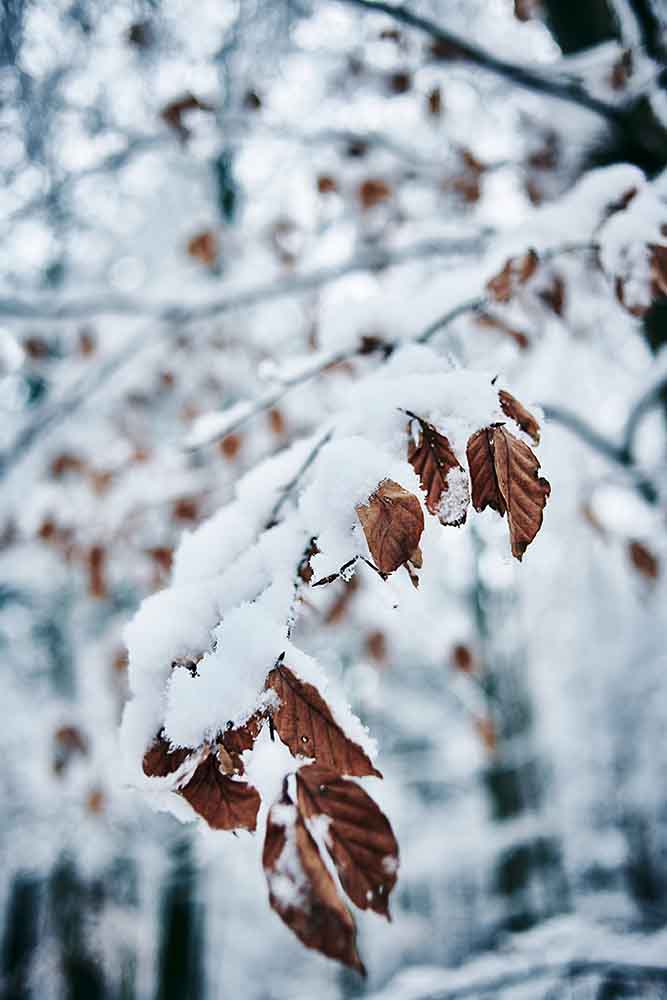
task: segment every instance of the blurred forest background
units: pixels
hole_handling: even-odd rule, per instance
[[[667,312],[660,302],[634,309],[620,278],[615,285],[589,261],[598,228],[644,173],[660,198],[667,188],[667,14],[663,0],[409,0],[406,8],[353,0],[2,0],[0,11],[0,635],[2,682],[0,802],[0,995],[7,1000],[222,1000],[338,1000],[366,995],[392,1000],[458,997],[667,997],[667,605],[664,583]],[[490,518],[447,532],[440,599],[406,630],[358,578],[307,598],[300,628],[380,743],[381,799],[402,847],[391,925],[363,914],[359,936],[369,972],[367,983],[301,947],[270,909],[253,838],[212,834],[153,810],[124,784],[117,730],[127,689],[123,627],[143,598],[166,583],[178,539],[228,500],[240,475],[317,426],[355,392],[355,377],[381,363],[385,343],[414,336],[448,316],[438,342],[456,365],[505,373],[546,415],[540,459],[553,488],[542,531],[522,565],[509,563],[506,536]],[[483,290],[511,252],[585,242],[589,251],[555,256],[530,296],[449,314]],[[238,422],[214,416],[237,404]]]

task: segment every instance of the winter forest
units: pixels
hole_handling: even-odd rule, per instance
[[[659,0],[145,0],[1,0],[0,26],[0,997],[4,1000],[603,1000],[667,997],[667,3]]]

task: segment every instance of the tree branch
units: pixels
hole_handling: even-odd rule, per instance
[[[545,963],[511,971],[493,977],[481,978],[462,986],[433,991],[423,995],[419,1000],[461,1000],[483,996],[496,996],[500,991],[536,979],[555,979],[560,980],[573,979],[596,975],[601,977],[612,976],[631,982],[667,984],[667,967],[645,965],[628,962],[577,959],[568,962],[556,963]]]
[[[489,229],[472,235],[448,239],[426,239],[396,250],[390,250],[379,247],[366,249],[345,262],[319,268],[289,277],[235,290],[207,302],[184,305],[179,301],[152,305],[127,296],[98,297],[54,304],[48,300],[33,302],[12,298],[0,298],[0,316],[17,319],[59,321],[79,320],[95,315],[112,314],[150,317],[158,321],[176,322],[182,325],[215,317],[239,308],[247,307],[311,290],[349,274],[362,271],[380,271],[413,260],[430,257],[463,255],[481,252],[490,234]]]
[[[526,89],[583,107],[616,125],[622,125],[624,118],[623,109],[595,98],[576,82],[552,77],[530,68],[515,64],[498,57],[430,20],[415,13],[405,6],[389,3],[384,0],[339,0],[339,2],[369,11],[384,13],[394,19],[424,32],[438,41],[452,46],[457,55],[469,62]]]
[[[628,460],[632,460],[635,448],[636,437],[641,423],[646,415],[660,404],[664,393],[667,388],[667,375],[661,378],[643,394],[635,404],[627,418],[624,432],[622,449]]]
[[[658,503],[659,496],[655,486],[637,466],[631,453],[626,447],[626,443],[618,444],[603,435],[576,414],[562,407],[546,404],[541,407],[547,419],[559,424],[570,431],[592,449],[596,451],[612,462],[624,468],[635,481],[636,487],[644,499],[651,504]]]

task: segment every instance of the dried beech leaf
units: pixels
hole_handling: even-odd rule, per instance
[[[489,505],[503,516],[507,511],[509,524],[512,553],[520,562],[528,545],[534,539],[542,524],[543,510],[550,492],[550,485],[547,480],[537,477],[540,464],[530,448],[507,431],[503,425],[495,425],[477,432],[469,439],[467,452],[472,485],[472,503],[479,512]]]
[[[565,284],[561,276],[555,275],[549,284],[538,292],[538,296],[545,305],[558,316],[562,316],[564,311],[565,301]]]
[[[480,718],[475,719],[475,727],[485,749],[491,753],[496,750],[498,742],[498,735],[496,729],[492,720],[488,718]]]
[[[281,801],[272,806],[268,816],[263,854],[263,865],[268,884],[270,905],[304,945],[346,965],[365,976],[365,969],[356,949],[356,926],[352,915],[339,896],[335,883],[324,863],[314,840],[289,796],[285,793]]]
[[[481,511],[489,506],[503,516],[506,510],[505,502],[497,480],[493,447],[493,426],[481,430],[472,435],[468,442],[467,449],[467,455],[472,487],[472,503],[475,510]]]
[[[520,286],[524,285],[536,272],[539,261],[538,254],[531,249],[521,256],[508,259],[502,270],[494,277],[489,280],[486,287],[490,297],[499,302],[506,303],[510,301]]]
[[[531,437],[535,444],[539,444],[540,438],[540,425],[536,419],[515,397],[505,390],[500,390],[498,394],[501,408],[506,415],[515,421],[520,428]]]
[[[338,773],[356,776],[373,775],[381,777],[362,748],[348,737],[334,720],[328,705],[314,686],[301,680],[285,664],[279,663],[269,672],[265,688],[274,690],[279,700],[279,705],[272,710],[272,723],[281,740],[286,744],[293,755],[313,758],[317,763],[333,769]]]
[[[451,654],[451,661],[454,668],[464,673],[474,673],[476,669],[476,659],[470,647],[464,644],[460,643],[453,647]]]
[[[408,460],[419,477],[422,488],[427,495],[426,506],[430,513],[438,517],[444,525],[460,526],[465,522],[470,501],[467,476],[453,451],[447,438],[432,425],[418,418],[414,418],[419,425],[419,439],[416,443],[409,429]],[[459,489],[450,493],[450,479],[458,478]],[[420,564],[411,558],[411,562],[419,568]],[[455,470],[459,470],[454,477],[450,477]]]
[[[143,758],[142,767],[144,774],[148,777],[165,777],[176,772],[194,751],[190,748],[178,748],[174,749],[164,735],[164,731],[160,731],[151,745],[146,751]]]
[[[190,134],[190,130],[185,124],[183,117],[189,111],[198,110],[206,112],[214,111],[213,106],[201,100],[191,93],[187,93],[167,104],[160,112],[160,116],[166,124],[178,134],[183,142],[187,140]]]
[[[371,209],[382,202],[390,198],[392,194],[392,189],[386,182],[379,178],[368,178],[359,185],[358,192],[358,196],[361,206],[364,211]]]
[[[424,526],[423,514],[418,498],[393,481],[385,478],[379,485],[375,492],[370,496],[367,504],[358,505],[356,509],[360,521],[372,556],[378,569],[383,573],[391,573],[409,560],[419,545]]]
[[[389,821],[371,797],[357,784],[326,768],[310,765],[300,769],[297,775],[298,802],[301,813],[307,820],[322,814],[329,819],[324,840],[335,864],[343,887],[352,901],[361,909],[370,909],[389,918],[389,896],[397,880],[398,860],[398,846]]]
[[[240,775],[244,774],[244,767],[242,757],[243,752],[252,749],[264,723],[266,716],[264,712],[257,712],[242,725],[235,728],[231,726],[222,733],[218,753],[220,758],[226,755],[226,766],[222,768],[227,773],[234,773]]]
[[[246,829],[252,831],[256,829],[257,815],[260,804],[260,796],[256,789],[245,781],[237,780],[221,772],[221,764],[215,749],[211,749],[179,792],[191,806],[213,829],[224,830]]]
[[[634,316],[643,317],[653,301],[659,300],[667,296],[667,246],[659,244],[650,244],[645,247],[648,258],[649,280],[649,287],[645,295],[637,295],[637,287],[638,283],[635,279],[634,268],[630,268],[628,273],[616,275],[615,280],[615,293],[618,300],[625,309]]]
[[[518,347],[523,350],[527,349],[530,345],[530,339],[524,332],[512,326],[498,317],[486,312],[480,312],[476,318],[476,323],[482,327],[499,331],[514,340]]]
[[[657,579],[660,571],[660,565],[658,560],[654,553],[644,544],[636,539],[628,543],[628,554],[633,565],[636,570],[648,579],[653,581]]]
[[[209,267],[213,267],[217,263],[219,251],[217,236],[212,230],[205,230],[192,237],[188,242],[187,247],[187,251],[190,256]]]

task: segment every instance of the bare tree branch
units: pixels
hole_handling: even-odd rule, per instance
[[[636,963],[578,959],[568,962],[534,965],[500,974],[494,977],[481,978],[460,987],[433,991],[422,995],[418,1000],[458,1000],[486,996],[497,996],[499,992],[532,980],[546,979],[569,980],[590,976],[613,976],[628,983],[643,984],[653,983],[663,985],[667,984],[667,967],[661,966],[644,965]]]
[[[566,428],[591,448],[628,472],[634,481],[639,492],[648,503],[657,504],[659,497],[656,486],[635,463],[633,456],[624,443],[618,444],[602,434],[575,413],[565,408],[544,403],[542,408],[546,418]]]
[[[252,306],[311,290],[351,273],[369,270],[382,270],[416,259],[479,251],[483,243],[483,235],[454,240],[426,240],[395,251],[375,249],[364,252],[341,264],[321,268],[299,275],[236,291],[216,300],[189,308],[174,304],[151,307],[132,299],[120,298],[105,301],[85,300],[57,305],[37,304],[11,299],[0,300],[0,315],[29,319],[68,320],[109,313],[153,315],[155,321],[165,324],[167,335],[177,335],[184,325],[226,313],[239,308]],[[156,331],[152,326],[134,336],[129,343],[105,360],[92,374],[78,381],[63,398],[51,404],[45,404],[19,432],[13,443],[0,457],[0,476],[7,474],[23,457],[43,434],[61,423],[84,405],[90,396],[166,330],[161,324]],[[294,385],[299,383],[301,378],[283,383],[252,403],[234,426],[275,403]],[[321,365],[311,372],[308,377],[346,357],[348,352],[338,352],[324,358]]]
[[[624,117],[623,109],[593,97],[578,83],[572,80],[556,78],[533,69],[512,63],[498,57],[430,20],[417,14],[404,5],[397,5],[380,0],[340,0],[340,2],[369,11],[383,13],[401,22],[424,32],[438,41],[450,45],[461,58],[508,80],[514,84],[585,108],[617,125],[622,124]]]
[[[626,421],[622,449],[630,460],[634,452],[637,433],[640,425],[646,415],[660,404],[664,393],[667,388],[667,376],[663,376],[641,396],[632,409]]]
[[[0,298],[0,316],[19,319],[58,321],[78,320],[105,314],[147,316],[159,321],[176,321],[181,325],[211,318],[238,309],[305,292],[349,274],[362,271],[380,271],[413,260],[430,257],[466,255],[481,252],[491,232],[485,230],[468,236],[423,240],[396,250],[373,247],[364,250],[345,262],[319,268],[289,277],[229,292],[222,297],[205,302],[185,305],[181,302],[152,304],[126,296],[97,297],[58,303],[45,299],[41,301],[29,301],[12,298]]]

